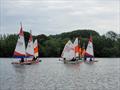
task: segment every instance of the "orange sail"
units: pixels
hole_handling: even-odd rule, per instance
[[[79,57],[81,54],[81,49],[79,45],[80,42],[79,41],[77,37],[74,42],[75,55],[75,57]]]
[[[34,45],[34,54],[35,58],[38,57],[38,44],[37,40],[35,40]]]

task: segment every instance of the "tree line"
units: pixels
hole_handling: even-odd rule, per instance
[[[47,36],[43,34],[35,36],[33,36],[33,42],[36,38],[38,40],[39,48],[39,57],[60,57],[65,44],[66,44],[68,40],[71,40],[73,43],[76,37],[79,37],[80,43],[80,47],[82,47],[84,43],[85,44],[85,48],[87,47],[89,36],[90,38],[90,33],[92,34],[93,40],[94,49],[95,57],[120,57],[120,39],[119,35],[114,32],[110,31],[108,32],[104,35],[99,35],[99,33],[93,30],[75,30],[75,31],[63,33],[55,35],[51,35]],[[12,35],[0,35],[0,57],[12,57],[15,49],[18,37],[18,35],[14,34],[10,34]],[[24,32],[25,40],[25,45],[27,46],[28,41],[29,37],[29,32]]]

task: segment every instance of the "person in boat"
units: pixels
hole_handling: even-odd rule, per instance
[[[37,57],[33,57],[33,59],[31,60],[36,61],[38,59],[38,55]]]
[[[64,62],[66,59],[67,58],[63,58]]]
[[[77,60],[73,57],[71,61],[75,61]]]
[[[93,61],[91,57],[90,60],[91,61]]]
[[[24,62],[24,58],[22,57],[20,61],[20,63],[23,63]]]
[[[84,61],[86,61],[86,59],[88,58],[84,57]]]
[[[33,57],[32,61],[36,61],[38,57]]]

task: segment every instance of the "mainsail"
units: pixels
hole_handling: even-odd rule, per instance
[[[92,36],[90,36],[87,48],[85,54],[86,57],[94,57],[93,46],[92,40]]]
[[[75,55],[75,57],[79,57],[81,49],[80,48],[78,38],[76,38],[74,42]]]
[[[14,56],[19,58],[24,57],[25,57],[25,53],[26,55],[25,51],[25,47],[24,34],[22,28],[22,24],[20,30],[18,37],[18,39],[14,53]]]
[[[75,56],[74,46],[72,42],[69,40],[66,44],[63,50],[61,57],[67,59],[65,60],[70,60],[74,58]]]
[[[37,38],[34,42],[34,54],[35,58],[38,57],[38,45]]]
[[[28,43],[26,50],[26,55],[27,57],[34,56],[34,49],[32,36],[31,32],[30,31],[30,35]]]

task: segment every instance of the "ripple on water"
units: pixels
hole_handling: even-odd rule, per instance
[[[119,58],[110,58],[112,59],[106,58],[98,58],[99,62],[97,62],[93,64],[82,63],[78,64],[63,64],[62,62],[58,61],[58,58],[42,58],[43,61],[40,63],[36,65],[30,65],[26,66],[22,65],[17,66],[13,66],[11,63],[11,62],[16,59],[6,58],[8,59],[3,58],[1,59],[0,60],[0,90],[119,90],[120,86],[120,82],[119,84],[120,78],[120,63]]]

